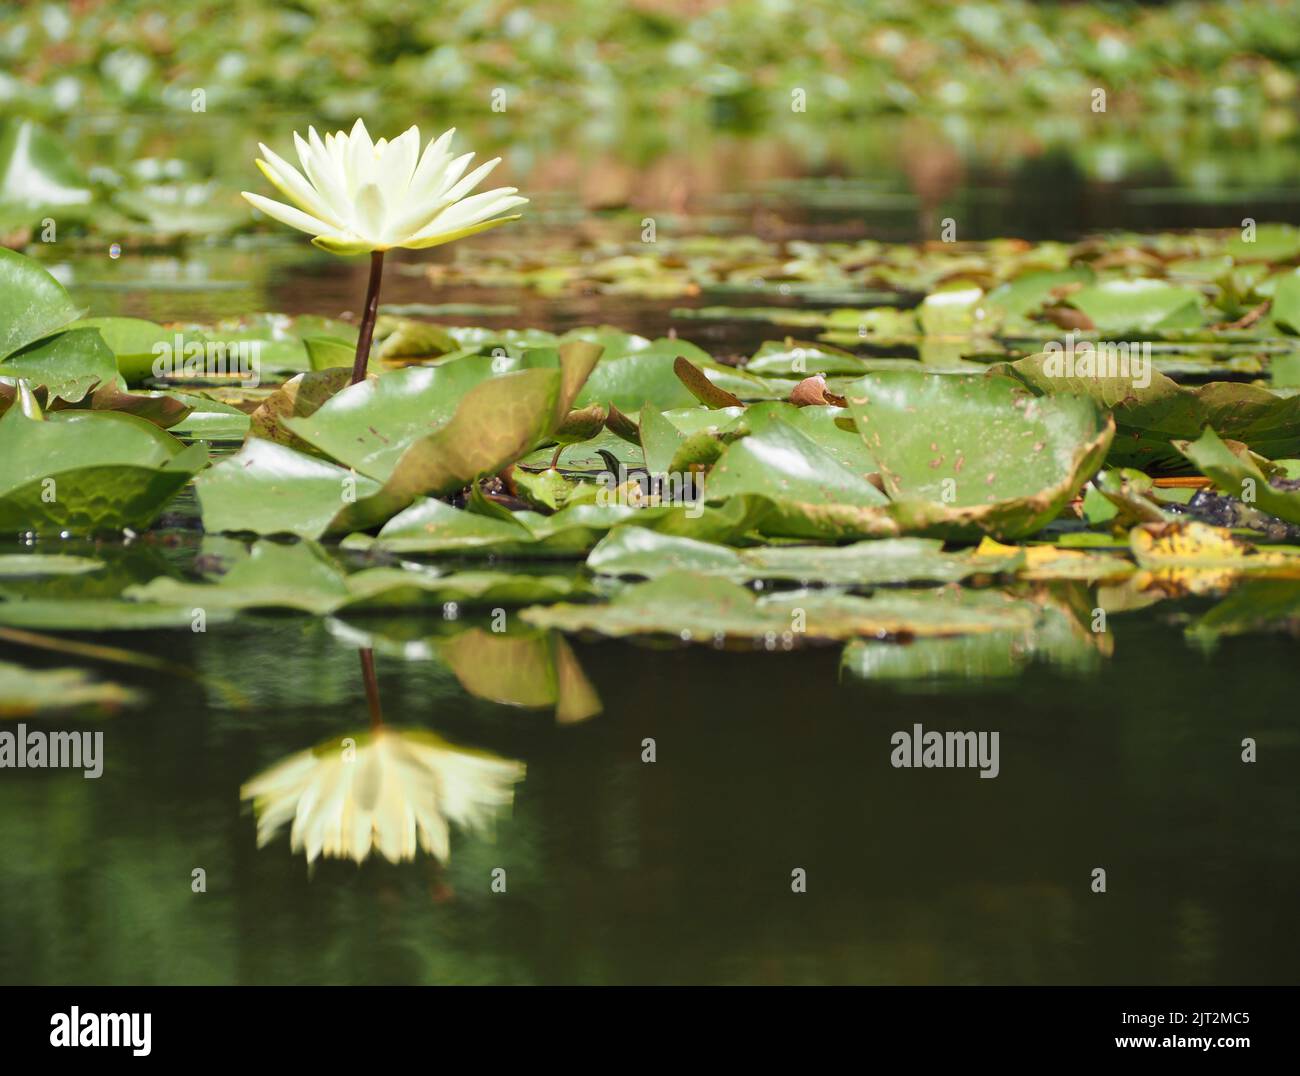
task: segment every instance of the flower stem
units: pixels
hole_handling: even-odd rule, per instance
[[[371,263],[365,310],[360,328],[351,384],[359,383],[365,379],[376,317],[383,267],[384,251],[374,251],[371,255]]]
[[[365,689],[370,712],[372,730],[380,728],[383,724],[377,681],[375,670],[373,650],[369,648],[364,648],[359,651],[361,660]]]

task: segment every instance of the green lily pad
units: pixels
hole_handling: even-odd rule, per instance
[[[183,333],[144,319],[129,317],[92,317],[73,322],[73,328],[97,330],[113,354],[117,370],[129,385],[139,384],[153,377],[153,367],[163,344],[173,353],[179,337],[183,347],[204,342],[204,335],[189,331]],[[178,362],[183,358],[183,354],[177,357]]]
[[[103,562],[94,558],[65,554],[30,554],[0,554],[0,578],[61,575],[77,575],[98,570],[104,566]]]
[[[36,261],[15,251],[0,246],[0,360],[7,360],[14,353],[69,326],[81,314],[61,284]],[[0,376],[5,376],[5,365],[0,361]]]
[[[1199,439],[1192,442],[1181,441],[1174,444],[1200,472],[1213,479],[1218,489],[1287,522],[1300,524],[1300,491],[1275,487],[1270,480],[1250,458],[1232,451],[1211,427],[1207,427]]]
[[[456,508],[434,499],[421,499],[391,519],[375,536],[351,534],[341,544],[347,549],[372,549],[397,553],[437,553],[458,552],[533,557],[573,557],[585,554],[611,528],[624,524],[653,528],[665,533],[718,542],[737,541],[749,534],[771,509],[770,503],[760,497],[735,497],[718,506],[653,505],[638,507],[627,504],[572,504],[549,516],[527,511],[488,514]]]
[[[56,214],[64,220],[75,219],[85,214],[93,199],[93,193],[85,177],[75,163],[65,143],[49,131],[28,119],[9,121],[0,137],[0,212],[13,213],[32,223],[44,214]],[[0,315],[0,326],[7,320]]]
[[[797,379],[818,373],[828,376],[859,376],[866,372],[866,365],[862,359],[846,351],[824,344],[797,341],[788,338],[784,341],[766,341],[744,366],[746,372],[757,375]]]
[[[90,329],[71,329],[32,343],[0,362],[0,378],[26,379],[32,386],[46,389],[50,399],[61,399],[73,403],[80,402],[97,386],[111,387],[118,382],[118,370],[113,354],[97,331]]]
[[[80,533],[148,527],[168,502],[207,461],[206,449],[197,444],[188,448],[153,424],[131,415],[100,411],[60,411],[41,418],[31,418],[15,405],[0,417],[0,532],[68,532]]]
[[[1024,560],[1017,549],[1002,558],[976,557],[969,553],[943,553],[940,540],[915,538],[883,539],[840,546],[780,546],[740,549],[663,534],[640,527],[617,527],[588,554],[587,568],[600,574],[653,578],[673,572],[689,571],[741,581],[762,579],[863,587],[919,582],[941,583],[956,582],[974,575],[1014,571]]]
[[[204,526],[210,532],[250,532],[258,534],[293,534],[303,538],[318,538],[325,534],[367,528],[381,522],[409,502],[383,494],[380,482],[336,464],[260,438],[250,438],[237,453],[218,462],[195,480]]]
[[[1158,333],[1163,331],[1199,328],[1204,323],[1203,298],[1198,291],[1152,278],[1106,280],[1073,293],[1068,299],[1069,304],[1086,315],[1100,334],[1130,333]]]
[[[1011,538],[1029,536],[1051,521],[1101,465],[1113,434],[1113,424],[1092,401],[1071,397],[1034,397],[1012,379],[998,376],[940,375],[900,371],[867,376],[850,387],[848,402],[858,430],[877,463],[884,488],[891,500],[888,515],[903,532],[951,536],[982,532]]]
[[[762,496],[773,502],[776,509],[761,524],[765,533],[793,537],[815,538],[828,536],[822,513],[827,508],[843,509],[878,508],[889,503],[885,495],[862,474],[849,469],[809,437],[785,421],[773,419],[764,423],[758,430],[731,443],[709,471],[704,493],[710,502],[742,494]]]
[[[521,457],[564,420],[570,402],[599,353],[584,343],[563,347],[554,367],[540,366],[495,376],[493,357],[473,356],[433,367],[413,367],[358,384],[339,392],[309,416],[282,420],[282,425],[318,450],[364,474],[384,482],[387,493],[407,499],[419,494],[452,492],[480,475],[494,472]]]
[[[1020,609],[976,608],[961,590],[883,592],[868,598],[827,591],[802,591],[776,594],[761,598],[745,587],[723,579],[691,572],[672,572],[648,582],[627,587],[603,604],[532,606],[520,613],[524,620],[536,626],[570,632],[590,631],[614,637],[670,635],[689,642],[714,643],[745,639],[763,639],[788,648],[806,640],[843,640],[866,636],[948,636],[1016,627],[1025,613]]]
[[[193,630],[195,611],[193,607],[128,601],[117,598],[92,598],[88,599],[35,599],[0,601],[0,625],[40,631],[68,631],[72,632],[177,629]],[[205,618],[208,626],[231,619],[233,615],[220,610],[214,610]]]
[[[214,583],[192,583],[164,577],[126,589],[125,598],[160,605],[186,605],[201,609],[238,610],[261,608],[284,608],[323,616],[349,606],[373,607],[454,602],[458,604],[513,605],[570,597],[586,589],[573,577],[515,574],[497,571],[472,571],[447,574],[426,566],[375,567],[348,574],[315,543],[302,542],[289,545],[261,541]]]
[[[1221,436],[1243,443],[1267,459],[1300,455],[1300,395],[1284,396],[1258,386],[1233,382],[1215,382],[1195,387],[1182,386],[1154,370],[1146,387],[1136,387],[1130,377],[1056,377],[1046,355],[1034,355],[994,369],[1015,376],[1036,392],[1049,395],[1068,394],[1088,397],[1113,414],[1117,430],[1107,458],[1108,466],[1134,468],[1150,473],[1187,471],[1187,463],[1171,442],[1196,438],[1207,425],[1215,428]]]

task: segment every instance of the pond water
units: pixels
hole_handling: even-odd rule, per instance
[[[103,665],[108,676],[146,692],[148,703],[101,722],[61,722],[61,727],[103,729],[104,774],[11,771],[0,782],[0,897],[9,927],[0,934],[0,976],[27,983],[837,983],[1283,982],[1293,977],[1300,947],[1292,922],[1300,879],[1294,638],[1266,635],[1193,646],[1182,629],[1213,600],[1191,598],[1115,617],[1106,643],[962,664],[964,675],[861,678],[841,647],[735,652],[575,639],[566,650],[599,700],[598,713],[579,722],[556,719],[557,637],[537,636],[523,649],[497,643],[482,617],[238,618],[205,631],[90,633],[69,638],[150,656],[166,668]],[[374,646],[383,720],[523,765],[512,808],[497,811],[490,835],[452,831],[450,863],[307,862],[282,831],[262,848],[242,785],[331,737],[364,736],[371,719],[358,647]],[[338,315],[359,303],[365,267],[306,251],[301,243],[244,240],[111,256],[102,243],[47,259],[91,313],[203,322],[258,309]],[[1262,219],[1300,219],[1295,193],[1226,176],[1210,198],[1176,175],[1100,186],[1041,154],[993,174],[959,153],[966,166],[944,187],[943,202],[968,208],[973,238],[1003,234],[1069,236],[1106,227],[1228,226],[1249,210]],[[740,195],[705,195],[671,220],[681,234],[713,228],[780,236],[921,238],[931,213],[904,174],[891,192],[869,182],[876,157],[866,154],[831,178],[800,158]],[[385,303],[497,304],[511,309],[443,321],[556,329],[603,323],[653,336],[673,330],[717,355],[748,354],[775,330],[748,321],[675,319],[670,309],[708,300],[550,299],[512,289],[432,289],[422,274],[390,272]],[[891,736],[915,727],[999,732],[998,778],[984,781],[976,769],[895,769]],[[184,495],[161,529],[125,549],[101,544],[96,553],[126,574],[148,579],[159,562],[187,568],[200,548],[193,494]],[[544,220],[499,242],[541,249],[573,239],[577,200],[558,191]],[[36,666],[68,665],[70,658],[0,642],[0,655]],[[608,215],[604,227],[635,236],[641,212]],[[1064,586],[1037,601],[1078,602],[1080,588]],[[1258,743],[1258,762],[1242,762],[1245,737]],[[1106,870],[1106,892],[1093,892],[1094,869]],[[194,870],[205,871],[206,892],[192,891]]]

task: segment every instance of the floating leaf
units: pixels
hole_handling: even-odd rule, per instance
[[[1300,524],[1300,488],[1281,488],[1275,485],[1248,456],[1232,451],[1215,432],[1213,428],[1207,427],[1199,439],[1193,442],[1175,442],[1175,446],[1204,474],[1213,479],[1217,487],[1225,493],[1256,506],[1262,511],[1292,523]],[[1297,486],[1294,482],[1282,480],[1288,486]]]
[[[32,386],[45,388],[50,399],[60,399],[74,403],[82,401],[97,385],[112,393],[118,380],[118,371],[113,354],[97,331],[90,329],[71,329],[30,344],[0,362],[0,378],[26,379]]]
[[[315,543],[281,544],[263,541],[254,544],[249,556],[237,562],[216,583],[190,583],[163,577],[126,589],[125,598],[160,605],[189,605],[201,609],[238,610],[257,608],[287,608],[317,615],[327,615],[348,606],[382,606],[442,603],[512,605],[570,597],[584,590],[580,582],[570,577],[479,571],[446,574],[425,566],[375,567],[348,574]]]
[[[1025,610],[978,607],[960,590],[883,592],[868,598],[827,591],[782,593],[760,598],[747,588],[726,580],[690,572],[675,572],[623,589],[606,604],[531,606],[520,614],[527,623],[568,632],[591,631],[610,636],[670,635],[685,641],[705,643],[744,639],[768,639],[789,647],[803,640],[841,640],[864,636],[946,636],[1010,628],[1022,622]]]
[[[949,535],[980,532],[1011,538],[1029,536],[1051,521],[1101,464],[1113,434],[1113,425],[1091,401],[1070,397],[1035,398],[1010,378],[994,376],[939,375],[900,371],[866,376],[849,388],[849,405],[858,430],[877,463],[885,491],[892,498],[888,515],[903,532]]]
[[[206,462],[206,451],[200,444],[187,448],[153,424],[131,415],[97,411],[60,411],[37,421],[16,405],[0,416],[0,533],[29,531],[85,533],[147,527],[169,501]]]
[[[867,587],[918,582],[955,582],[974,575],[1014,572],[1023,561],[1020,550],[1006,546],[1000,555],[943,552],[940,540],[913,538],[870,540],[843,546],[779,546],[738,549],[660,533],[643,528],[622,526],[611,531],[589,554],[586,567],[600,574],[653,578],[673,572],[689,571],[741,581],[753,579],[785,580],[811,584]]]
[[[47,554],[27,553],[23,554],[0,554],[0,578],[57,575],[77,575],[98,570],[104,566],[103,562],[94,558],[64,554]]]
[[[1257,386],[1233,382],[1214,382],[1196,387],[1181,386],[1158,372],[1150,371],[1150,384],[1137,387],[1131,377],[1054,377],[1049,355],[1034,355],[996,369],[1015,376],[1038,393],[1085,395],[1113,413],[1117,431],[1106,462],[1113,467],[1132,467],[1151,473],[1187,470],[1187,464],[1171,441],[1197,438],[1208,424],[1222,436],[1241,442],[1267,458],[1283,458],[1300,454],[1300,396],[1282,396]]]
[[[318,538],[325,534],[370,527],[387,518],[408,502],[384,495],[377,481],[332,463],[261,438],[250,438],[239,452],[220,461],[196,480],[204,526],[207,531],[251,532],[258,534],[293,534],[303,538]]]
[[[1068,303],[1088,316],[1099,334],[1155,333],[1167,330],[1199,328],[1204,322],[1203,299],[1198,291],[1154,279],[1119,279],[1106,280],[1078,291],[1069,296]]]
[[[0,360],[5,360],[22,349],[72,324],[80,313],[61,284],[36,261],[15,251],[0,246]],[[0,376],[6,376],[6,362],[0,361]]]

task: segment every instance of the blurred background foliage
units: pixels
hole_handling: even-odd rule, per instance
[[[536,195],[537,207],[725,213],[755,196],[795,197],[804,206],[880,215],[903,208],[926,232],[932,208],[959,195],[967,233],[992,234],[1009,223],[1025,235],[1062,225],[1060,199],[1074,199],[1071,228],[1138,226],[1153,198],[1190,211],[1163,213],[1164,226],[1210,223],[1196,207],[1223,205],[1248,188],[1259,218],[1292,218],[1297,129],[1294,106],[1300,62],[1300,4],[1293,1],[1045,4],[1014,0],[998,3],[652,0],[621,4],[592,0],[530,4],[453,0],[434,5],[406,0],[170,3],[32,3],[0,14],[0,234],[16,246],[48,212],[94,232],[205,235],[253,225],[236,191],[258,181],[249,167],[259,139],[286,153],[295,127],[344,125],[361,114],[378,134],[419,122],[427,135],[455,124],[464,146],[507,158],[500,177]],[[995,187],[1024,202],[1053,191],[1052,205],[1011,223],[978,192]],[[1090,211],[1116,201],[1104,187],[1131,188],[1134,211],[1119,221]],[[1094,111],[1096,90],[1105,90],[1105,112]]]

